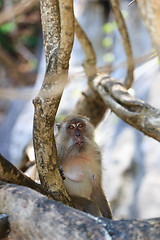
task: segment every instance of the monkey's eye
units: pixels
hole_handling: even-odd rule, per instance
[[[75,127],[73,125],[69,125],[69,129],[73,129]]]
[[[82,128],[83,126],[83,124],[81,122],[79,125],[78,123],[78,128]]]

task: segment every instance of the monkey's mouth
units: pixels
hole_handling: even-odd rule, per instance
[[[76,142],[77,145],[81,146],[85,143],[79,140]]]

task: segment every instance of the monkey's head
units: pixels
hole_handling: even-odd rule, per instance
[[[66,141],[67,145],[73,146],[71,145],[77,145],[78,147],[83,146],[85,142],[93,139],[93,127],[89,121],[90,120],[86,117],[79,115],[70,115],[66,117],[61,123],[57,124],[58,128],[58,132],[57,137],[61,137],[60,136]]]

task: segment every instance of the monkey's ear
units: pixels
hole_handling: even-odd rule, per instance
[[[56,123],[56,125],[58,129],[59,130],[60,130],[61,124],[60,123]]]

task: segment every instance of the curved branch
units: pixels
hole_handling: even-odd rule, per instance
[[[135,98],[129,94],[125,87],[117,80],[108,76],[104,76],[102,75],[100,76],[95,78],[93,82],[93,86],[98,92],[107,106],[119,117],[127,123],[139,130],[143,132],[145,134],[159,141],[160,141],[160,110],[159,110],[140,100]]]
[[[92,45],[87,36],[81,27],[76,19],[75,20],[75,32],[78,39],[80,43],[85,54],[85,59],[83,64],[84,70],[88,79],[89,79],[93,78],[96,74],[97,73],[96,66],[96,56]]]
[[[3,182],[11,183],[23,186],[28,187],[42,194],[51,199],[65,203],[66,201],[65,197],[62,192],[59,192],[57,195],[57,191],[55,187],[55,191],[50,192],[45,189],[42,185],[38,184],[30,178],[27,176],[12,164],[0,154],[0,181],[5,181]],[[65,201],[63,200],[64,198],[65,200]]]
[[[96,64],[96,56],[93,48],[91,43],[83,30],[75,18],[75,32],[78,39],[83,49],[85,56],[85,60],[83,64],[84,70],[88,79],[88,83],[89,87],[82,93],[82,96],[76,105],[76,106],[73,112],[75,114],[80,114],[89,117],[92,124],[95,126],[101,121],[107,108],[107,106],[106,106],[101,98],[93,88],[91,83],[97,73]]]
[[[34,143],[36,163],[40,179],[43,186],[48,190],[52,192],[56,186],[57,191],[62,191],[69,201],[65,203],[70,205],[70,199],[66,191],[60,174],[58,165],[54,135],[54,127],[55,117],[67,78],[70,55],[73,43],[74,33],[73,29],[74,27],[73,4],[72,0],[59,0],[47,0],[45,1],[41,0],[41,14],[43,30],[43,35],[46,59],[47,63],[47,68],[44,81],[43,82],[42,87],[38,95],[34,100],[35,111],[34,120],[33,141]],[[60,12],[59,10],[59,1],[60,2]],[[60,17],[60,13],[61,11],[61,19]],[[65,41],[67,37],[69,39]]]
[[[126,26],[125,22],[120,10],[119,0],[111,0],[111,3],[115,17],[118,27],[120,33],[122,38],[125,51],[127,59],[128,69],[127,77],[126,78],[124,84],[127,89],[129,89],[132,85],[133,80],[134,62],[131,45],[130,42]]]

